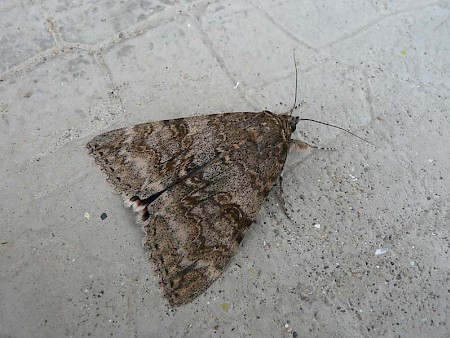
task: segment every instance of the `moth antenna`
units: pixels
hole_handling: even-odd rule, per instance
[[[309,121],[317,123],[331,127],[344,131],[353,136],[356,137],[361,140],[376,147],[377,146],[373,143],[355,134],[344,128],[338,126],[323,122],[312,119],[302,118],[298,120],[301,121]]]
[[[289,115],[291,116],[294,110],[295,109],[296,109],[297,96],[298,84],[298,69],[296,61],[295,48],[293,50],[293,54],[295,69],[295,91],[294,102],[293,106],[290,110],[290,114]]]

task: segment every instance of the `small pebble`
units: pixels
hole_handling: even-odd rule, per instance
[[[379,248],[375,251],[375,255],[381,255],[387,253],[389,249],[387,248]]]
[[[105,220],[107,218],[107,214],[106,213],[102,213],[100,217],[101,217],[102,220]]]

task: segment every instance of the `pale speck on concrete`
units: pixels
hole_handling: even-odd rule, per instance
[[[390,250],[387,248],[378,248],[377,250],[376,248],[375,255],[382,255],[388,252]]]
[[[327,337],[448,337],[450,333],[450,252],[450,132],[450,8],[448,1],[416,0],[327,1],[323,0],[201,0],[57,1],[5,0],[0,3],[0,178],[1,248],[0,275],[0,329],[4,337]],[[375,147],[336,129],[301,120],[293,137],[319,146],[332,147],[335,151],[292,149],[283,174],[283,198],[289,217],[282,211],[274,189],[224,275],[193,303],[173,310],[167,306],[141,244],[143,234],[85,150],[86,141],[104,131],[148,121],[234,111],[289,111],[294,97],[293,48],[296,54],[299,71],[298,101],[306,101],[294,114],[341,126],[375,143]]]

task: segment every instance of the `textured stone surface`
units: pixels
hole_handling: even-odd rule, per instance
[[[89,44],[99,43],[121,31],[125,31],[131,27],[143,23],[151,17],[156,14],[162,13],[183,1],[159,0],[125,1],[95,1],[91,0],[79,1],[74,1],[67,0],[63,1],[44,1],[50,14],[56,22],[65,24],[59,25],[59,29],[62,37],[65,41]]]
[[[449,337],[449,322],[449,191],[449,71],[450,7],[447,1],[354,1],[332,4],[322,1],[189,1],[63,2],[5,1],[0,6],[0,15],[5,27],[0,47],[0,211],[2,231],[0,241],[0,322],[2,335],[15,337],[80,336],[197,336],[340,337]],[[224,274],[193,303],[170,311],[141,246],[142,234],[118,195],[114,195],[85,149],[85,143],[98,133],[141,122],[227,111],[261,110],[286,111],[293,101],[293,47],[300,67],[299,99],[307,101],[295,114],[343,126],[377,143],[375,148],[339,131],[301,121],[292,137],[338,149],[334,151],[291,151],[284,172],[284,201],[295,222],[286,219],[275,191],[269,197]]]
[[[0,6],[0,14],[2,23],[1,27],[0,42],[0,53],[1,57],[0,72],[8,70],[14,66],[29,59],[52,46],[52,37],[50,33],[47,29],[47,22],[41,9],[38,5],[31,2],[24,1],[22,6],[12,1],[4,1]]]
[[[206,111],[212,112],[250,109],[249,104],[242,99],[243,94],[238,90],[234,89],[236,83],[229,78],[221,65],[211,52],[211,48],[204,41],[204,35],[198,27],[198,23],[191,18],[181,17],[176,22],[164,24],[126,41],[113,47],[105,53],[105,62],[112,71],[112,77],[119,89],[118,94],[122,99],[124,109],[131,113],[129,123],[143,123],[151,120],[159,120],[180,117],[180,113],[201,115]],[[212,100],[198,100],[199,97],[210,96]],[[184,57],[178,57],[181,49]]]

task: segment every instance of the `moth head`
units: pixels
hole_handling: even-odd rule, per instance
[[[288,123],[290,127],[291,133],[294,133],[296,129],[296,126],[299,121],[299,117],[297,116],[291,116],[288,118],[290,118]]]

